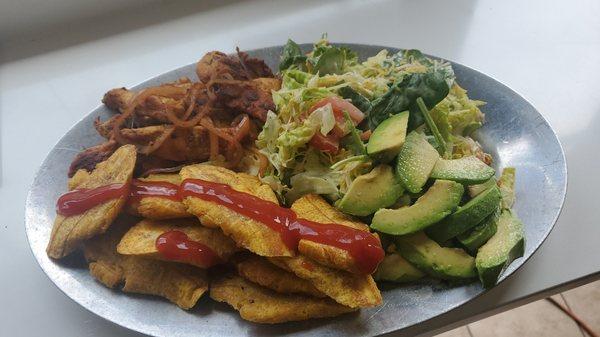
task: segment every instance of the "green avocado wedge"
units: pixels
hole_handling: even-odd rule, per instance
[[[513,214],[511,210],[503,209],[498,221],[498,226],[496,234],[484,245],[478,250],[476,258],[476,266],[479,277],[484,287],[488,288],[494,286],[501,274],[512,261],[524,255],[524,249],[525,243],[523,223]]]
[[[396,242],[396,246],[401,255],[407,260],[419,269],[431,276],[446,280],[461,280],[477,277],[477,272],[475,266],[475,259],[460,248],[448,248],[442,247],[434,241],[430,239],[422,232],[419,232],[409,235],[397,237]]]
[[[493,168],[489,166],[474,156],[469,156],[458,159],[448,160],[439,158],[430,174],[430,178],[437,179],[442,179],[455,181],[465,185],[479,184],[485,182],[494,176],[495,172]]]
[[[469,253],[474,254],[477,252],[477,249],[487,242],[497,231],[497,224],[499,217],[501,213],[501,208],[496,208],[498,209],[491,214],[479,224],[474,227],[473,229],[462,234],[458,235],[457,239],[467,250]]]
[[[467,186],[469,196],[472,198],[476,197],[478,195],[491,187],[496,186],[496,182],[497,182],[495,177],[493,177],[488,180],[487,181],[480,184],[472,185]]]
[[[460,184],[455,182],[443,180],[437,180],[413,205],[396,209],[381,209],[376,212],[372,220],[371,228],[384,233],[394,235],[401,235],[413,233],[421,230],[441,220],[455,210],[458,206],[464,192],[464,187]]]
[[[424,135],[413,131],[407,136],[398,156],[396,164],[396,173],[404,187],[411,193],[419,193],[429,178],[430,174],[439,158],[439,155],[435,148],[428,142]]]
[[[467,231],[481,222],[497,208],[500,202],[501,195],[499,190],[495,185],[469,201],[464,205],[459,207],[457,211],[438,223],[431,226],[426,230],[428,236],[438,242],[444,242],[454,237]]]
[[[513,205],[515,201],[515,179],[516,171],[514,167],[508,167],[503,169],[500,179],[498,181],[498,186],[501,192],[502,198],[502,208],[506,209],[510,209]]]
[[[388,207],[394,204],[399,197],[403,194],[404,190],[400,183],[397,180],[390,166],[382,164],[376,167],[368,173],[355,178],[344,197],[336,203],[337,208],[345,213],[357,216],[367,216],[382,208]]]
[[[399,153],[405,141],[409,116],[409,111],[404,111],[385,120],[375,128],[366,147],[368,156],[380,162],[386,163],[392,161]]]
[[[393,254],[386,255],[378,267],[373,276],[376,281],[388,281],[400,283],[415,281],[425,276],[425,274],[410,263],[398,253],[391,253]]]

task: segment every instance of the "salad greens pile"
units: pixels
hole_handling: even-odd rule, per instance
[[[283,50],[279,68],[282,81],[281,89],[272,93],[277,110],[268,113],[267,120],[256,144],[270,162],[270,169],[261,179],[270,185],[288,204],[304,194],[313,193],[324,195],[332,202],[342,198],[355,177],[370,171],[376,163],[364,152],[364,140],[379,124],[391,116],[406,110],[410,111],[409,129],[424,132],[435,147],[445,149],[444,157],[460,158],[469,155],[475,155],[487,162],[491,159],[469,135],[483,124],[484,115],[479,109],[483,102],[469,99],[465,90],[458,86],[451,66],[448,62],[430,59],[417,50],[407,50],[393,54],[383,50],[361,62],[355,52],[345,47],[331,45],[324,37],[317,42],[309,53],[304,54],[295,42],[289,39]],[[314,108],[317,103],[332,97],[349,101],[365,115],[358,124],[345,114],[341,119],[332,103]],[[333,151],[327,151],[310,141],[314,138],[330,138],[337,123],[343,131],[334,139],[339,148]],[[433,136],[431,123],[427,123],[417,102],[419,96],[429,111],[431,120],[437,127],[438,138]]]

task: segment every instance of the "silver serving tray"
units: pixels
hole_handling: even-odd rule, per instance
[[[58,262],[49,259],[45,252],[55,214],[55,201],[66,190],[68,165],[81,149],[97,144],[102,140],[93,127],[93,120],[98,117],[105,120],[112,114],[106,106],[100,105],[68,131],[46,157],[34,180],[26,202],[25,226],[31,248],[39,264],[51,280],[68,296],[85,308],[98,315],[121,326],[153,336],[247,336],[266,335],[375,336],[403,329],[446,312],[476,297],[485,291],[478,282],[454,287],[432,281],[402,286],[383,286],[383,305],[332,319],[322,319],[268,326],[243,321],[236,312],[223,303],[216,303],[205,296],[192,311],[185,311],[160,298],[127,294],[104,287],[90,276],[80,255]],[[536,109],[521,96],[496,80],[463,65],[452,63],[459,84],[470,92],[468,96],[488,102],[482,109],[486,115],[486,124],[477,132],[476,137],[486,150],[493,155],[495,169],[514,165],[517,169],[516,191],[517,195],[516,212],[525,225],[526,249],[524,257],[513,262],[502,276],[501,281],[513,273],[529,259],[547,237],[559,215],[565,197],[567,176],[565,157],[557,137],[548,123]],[[138,89],[176,80],[184,75],[195,79],[195,64],[190,64],[148,80],[134,87]],[[264,59],[272,68],[276,70],[282,46],[251,50],[250,55]],[[346,44],[358,53],[363,59],[385,48],[395,53],[400,49],[358,44]],[[301,46],[306,50],[310,48],[309,44]]]

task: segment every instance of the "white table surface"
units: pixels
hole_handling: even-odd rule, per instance
[[[526,97],[551,123],[563,144],[568,161],[569,179],[568,195],[563,212],[554,230],[538,252],[516,275],[479,298],[451,312],[409,329],[397,335],[438,332],[600,277],[600,203],[597,196],[600,189],[600,15],[600,1],[381,1],[342,1],[323,3],[316,1],[177,2],[152,4],[142,8],[70,22],[31,35],[2,42],[0,71],[0,299],[0,336],[112,336],[116,337],[139,336],[91,314],[62,294],[45,276],[37,265],[28,247],[23,226],[24,201],[35,171],[55,142],[78,120],[98,104],[104,92],[109,88],[132,85],[145,79],[196,60],[209,50],[233,51],[235,46],[245,49],[281,44],[290,36],[298,42],[311,42],[327,31],[332,41],[365,43],[414,48],[468,65],[501,81]]]

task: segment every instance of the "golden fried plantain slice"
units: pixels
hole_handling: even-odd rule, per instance
[[[381,304],[382,299],[381,294],[375,283],[371,275],[362,275],[350,273],[342,270],[337,270],[318,264],[304,256],[300,255],[295,257],[274,257],[268,259],[274,264],[295,274],[299,277],[312,283],[317,289],[341,304],[352,308],[367,307],[372,307]]]
[[[92,208],[81,214],[66,216],[58,214],[55,220],[46,253],[53,258],[62,258],[76,249],[81,242],[94,236],[105,232],[121,210],[126,201],[127,195],[103,203]],[[124,145],[112,154],[106,161],[99,163],[86,180],[77,187],[80,188],[95,188],[115,183],[128,184],[131,179],[136,159],[136,148],[132,145]]]
[[[214,300],[227,303],[240,312],[241,317],[246,320],[258,323],[279,323],[304,320],[312,318],[331,317],[356,310],[337,303],[329,299],[277,293],[248,281],[237,275],[227,275],[211,283],[210,295]]]
[[[319,223],[334,223],[365,231],[369,231],[368,226],[360,222],[356,221],[337,210],[321,197],[314,194],[304,196],[292,204],[291,208],[299,217]],[[302,239],[298,245],[298,251],[304,255],[322,264],[333,268],[345,270],[354,273],[359,273],[361,272],[352,256],[348,251],[329,245],[323,244],[308,240]]]
[[[75,189],[81,185],[90,178],[90,173],[84,169],[80,169],[75,172],[75,173],[68,181],[68,189],[71,190]]]
[[[297,293],[304,294],[316,297],[326,297],[323,293],[318,290],[309,282],[288,271],[282,269],[269,262],[266,258],[255,255],[249,255],[236,262],[236,265],[239,275],[250,281],[280,293]]]
[[[294,252],[287,247],[278,233],[264,224],[239,214],[224,206],[194,197],[186,197],[183,201],[189,212],[199,217],[203,225],[211,227],[219,227],[239,245],[261,256],[293,256]],[[269,186],[261,184],[258,178],[242,173],[236,173],[225,168],[204,164],[185,166],[180,172],[182,180],[189,179],[200,179],[229,185],[235,190],[253,195],[264,200],[278,203],[277,198]]]
[[[192,217],[192,215],[186,211],[186,207],[182,202],[160,197],[144,197],[139,200],[139,202],[133,202],[131,206],[135,210],[132,214],[138,214],[144,218],[153,219],[172,219]],[[152,174],[145,178],[140,178],[141,181],[156,182],[165,182],[179,185],[181,181],[179,174],[175,173],[171,174]]]
[[[84,255],[89,264],[90,274],[100,282],[110,288],[114,288],[124,283],[122,290],[128,292],[155,295],[166,298],[180,307],[184,309],[192,308],[198,300],[208,289],[208,283],[205,271],[191,266],[148,259],[132,256],[124,256],[117,253],[116,247],[122,236],[128,230],[128,224],[119,218],[107,233],[92,239],[84,243]]]
[[[176,230],[180,231],[186,234],[190,240],[199,242],[211,248],[223,261],[227,261],[234,253],[240,250],[233,241],[222,233],[220,229],[208,228],[201,226],[198,220],[194,218],[189,219],[167,220],[143,220],[132,227],[122,238],[117,247],[117,251],[119,254],[136,256],[162,260],[162,256],[157,249],[155,244],[158,237],[162,234],[169,231]],[[202,264],[197,266],[203,268]]]

